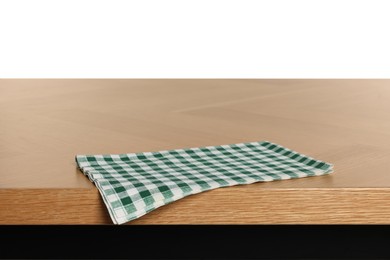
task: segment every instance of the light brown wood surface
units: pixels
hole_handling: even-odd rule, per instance
[[[46,79],[0,79],[0,224],[112,224],[111,220],[96,188],[77,168],[74,158],[76,154],[100,154],[141,152],[267,140],[333,164],[335,172],[331,175],[222,188],[190,196],[162,207],[128,224],[209,224],[330,223],[390,223],[390,80],[349,80],[225,79]]]

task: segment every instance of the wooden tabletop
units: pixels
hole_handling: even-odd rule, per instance
[[[142,152],[267,140],[335,165],[332,175],[221,188],[190,196],[160,208],[128,224],[161,224],[178,223],[182,224],[309,223],[390,223],[390,80],[349,80],[225,79],[0,79],[0,224],[112,224],[108,213],[95,186],[77,169],[74,157],[78,154],[112,154]]]

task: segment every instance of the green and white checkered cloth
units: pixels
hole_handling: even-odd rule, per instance
[[[112,155],[76,155],[76,161],[80,169],[97,187],[109,211],[110,216],[115,224],[122,224],[140,217],[157,208],[187,196],[216,188],[244,184],[322,175],[333,172],[333,165],[320,161],[267,141],[262,142],[255,142],[195,148],[168,150],[163,151]]]

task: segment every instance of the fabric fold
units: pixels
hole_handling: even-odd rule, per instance
[[[160,207],[190,195],[222,187],[278,180],[282,180],[328,174],[333,172],[333,165],[299,153],[272,142],[264,141],[194,148],[168,150],[153,152],[103,155],[76,155],[76,161],[79,169],[97,186],[114,224],[122,224],[138,218]]]

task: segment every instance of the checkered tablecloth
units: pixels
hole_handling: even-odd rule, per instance
[[[140,217],[157,208],[187,196],[212,189],[229,186],[252,183],[322,175],[333,172],[333,165],[320,161],[267,141],[255,142],[162,151],[111,155],[76,155],[76,161],[80,169],[97,187],[108,209],[110,216],[115,224],[122,224]]]

